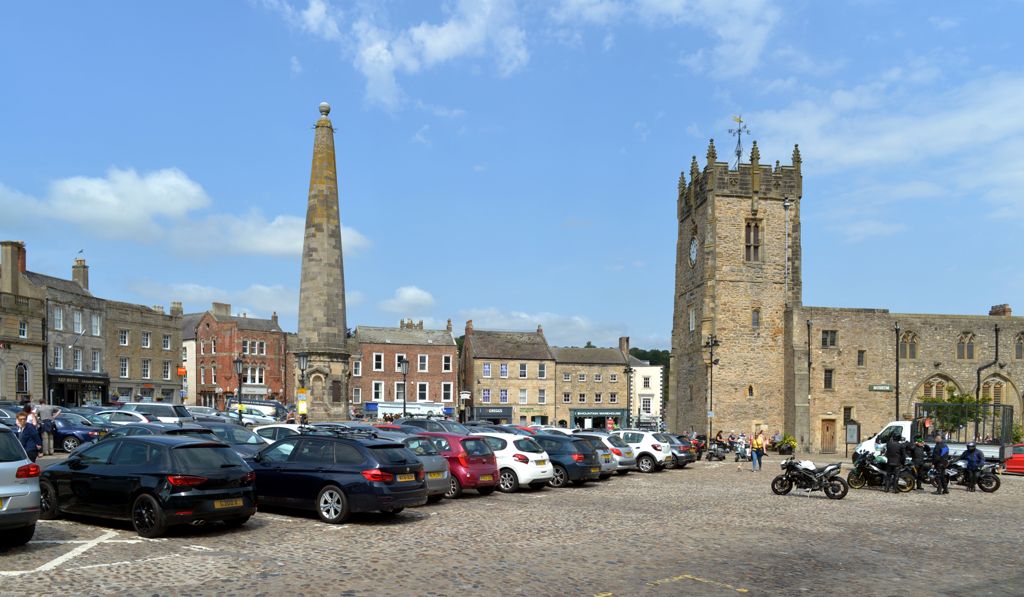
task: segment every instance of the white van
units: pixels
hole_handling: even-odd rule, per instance
[[[123,405],[119,410],[133,411],[153,415],[161,422],[168,423],[189,422],[193,422],[194,418],[185,406],[159,402],[130,402]]]

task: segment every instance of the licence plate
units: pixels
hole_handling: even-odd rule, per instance
[[[538,466],[543,466],[545,465],[547,461],[545,460],[538,460],[534,463]]]
[[[591,473],[598,473],[600,472],[600,468],[598,467],[592,467],[590,470]]]
[[[633,455],[634,454],[630,451],[626,451],[625,453],[625,457],[632,457]]]
[[[245,504],[242,498],[236,498],[235,499],[215,500],[214,505],[215,509],[219,509],[241,507]]]
[[[415,480],[415,474],[400,474],[396,476],[398,482],[409,482]]]
[[[439,472],[431,472],[429,473],[428,474],[428,478],[435,479],[443,478],[443,473]]]
[[[611,462],[611,456],[606,454],[606,455],[603,456],[604,462]]]
[[[481,481],[491,481],[493,480],[493,476],[491,475],[481,475],[480,478]]]

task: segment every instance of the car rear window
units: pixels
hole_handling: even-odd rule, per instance
[[[469,434],[471,433],[469,429],[461,424],[452,421],[448,421],[447,425],[452,432],[462,434]]]
[[[405,439],[403,442],[409,450],[418,456],[434,456],[439,455],[439,452],[431,440],[425,438],[415,437]]]
[[[582,439],[574,439],[572,442],[573,447],[580,453],[594,453],[595,451],[591,443],[587,440],[580,438]]]
[[[244,466],[244,462],[231,448],[206,444],[176,446],[171,452],[174,465],[176,471],[185,472],[224,468],[234,466]]]
[[[217,438],[216,434],[211,430],[207,429],[200,430],[196,429],[174,429],[166,431],[168,435],[172,435],[190,437],[207,440],[215,441]]]
[[[231,426],[220,426],[212,429],[215,435],[222,440],[233,445],[243,444],[256,445],[264,445],[266,442],[256,434],[249,430],[243,427]]]
[[[27,458],[27,456],[14,434],[9,432],[0,432],[0,462],[11,462],[23,460]]]
[[[1024,446],[1015,446],[1013,449],[1013,454],[1024,454]]]
[[[461,441],[461,445],[470,456],[487,456],[492,454],[492,451],[484,441],[480,439],[465,439]]]
[[[661,442],[665,442],[672,443],[671,438],[666,434],[659,433],[651,434],[657,441]]]
[[[608,438],[608,443],[612,446],[619,448],[628,448],[629,446],[624,440],[619,437],[611,434]]]
[[[493,451],[497,451],[505,449],[507,446],[507,441],[503,439],[494,437],[484,437],[483,440]]]
[[[377,447],[371,448],[371,452],[380,463],[384,464],[401,464],[418,463],[419,461],[412,452],[404,447],[393,446],[395,447]]]
[[[534,440],[530,438],[524,438],[513,441],[513,445],[521,451],[531,453],[543,453],[544,451],[542,447]]]

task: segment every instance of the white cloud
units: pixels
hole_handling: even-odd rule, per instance
[[[646,121],[636,121],[633,125],[633,129],[639,136],[642,142],[646,143],[650,134],[651,130]]]
[[[607,33],[604,37],[602,41],[602,48],[605,53],[613,49],[615,42],[615,36],[611,33]]]
[[[457,108],[449,108],[444,106],[429,104],[417,99],[416,103],[416,107],[420,110],[427,112],[441,118],[459,118],[466,115],[465,109]]]
[[[620,18],[626,11],[626,6],[618,0],[563,0],[550,9],[550,14],[553,19],[561,23],[576,22],[582,22],[590,24],[606,25]]]
[[[292,56],[290,60],[290,70],[292,74],[296,76],[302,73],[303,69],[302,64],[296,56]]]
[[[268,318],[275,312],[283,316],[297,316],[299,299],[298,289],[275,285],[252,284],[246,288],[228,289],[193,283],[164,283],[147,280],[138,280],[131,284],[132,289],[140,298],[159,303],[177,300],[183,301],[186,312],[200,312],[210,309],[213,302],[221,302],[231,304],[233,314],[246,313],[250,316]]]
[[[931,25],[936,29],[940,31],[944,31],[952,29],[959,25],[959,21],[955,19],[947,17],[931,16],[928,20]]]
[[[581,315],[565,315],[549,312],[529,313],[521,311],[504,311],[494,308],[478,308],[461,311],[460,314],[464,319],[473,321],[474,329],[516,331],[535,331],[541,324],[549,344],[560,346],[582,346],[589,340],[598,346],[617,347],[619,337],[627,334],[625,325],[618,323],[604,323],[594,322]]]
[[[848,242],[859,242],[869,238],[881,236],[889,236],[903,231],[907,228],[903,223],[882,221],[871,219],[866,219],[862,220],[848,221],[841,226],[833,228],[842,233]]]
[[[379,308],[384,311],[408,315],[432,307],[436,302],[433,296],[427,291],[414,286],[404,286],[397,289],[393,298],[384,301],[380,303]]]
[[[411,139],[413,142],[429,146],[430,142],[429,138],[426,136],[430,129],[430,126],[425,124],[418,129]]]
[[[335,41],[341,39],[341,23],[343,19],[343,13],[325,0],[309,0],[305,9],[299,10],[286,0],[262,0],[263,6],[281,15],[289,26],[329,41]]]

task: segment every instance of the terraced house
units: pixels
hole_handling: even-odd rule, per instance
[[[0,400],[23,401],[44,398],[46,362],[48,353],[46,339],[46,312],[45,301],[39,298],[25,279],[26,268],[23,242],[5,241],[0,244]]]
[[[605,428],[609,421],[616,426],[625,426],[633,409],[630,398],[631,382],[627,373],[627,362],[630,340],[626,337],[620,337],[618,348],[577,347],[553,347],[551,351],[555,358],[556,393],[558,397],[556,413],[556,420],[560,426],[587,428]]]
[[[147,401],[152,400],[180,402],[181,380],[177,370],[180,363],[181,341],[181,303],[175,303],[170,314],[165,313],[162,306],[151,307],[115,301],[106,301],[106,336],[105,363],[111,373],[111,395],[122,401]]]

